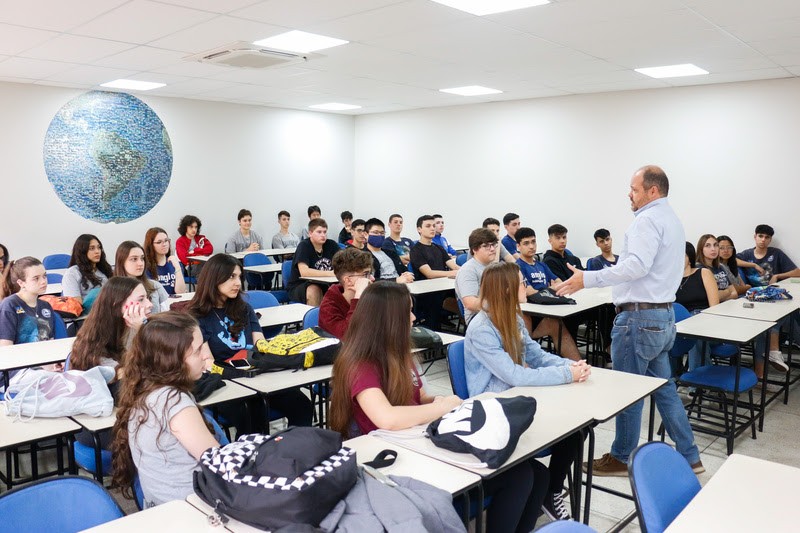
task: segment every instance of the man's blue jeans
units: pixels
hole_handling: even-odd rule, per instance
[[[668,352],[674,341],[676,332],[673,309],[669,308],[632,311],[624,311],[616,316],[611,334],[613,369],[619,371],[667,379],[671,378]],[[691,465],[699,461],[699,451],[694,442],[694,436],[684,407],[678,396],[674,382],[670,380],[654,393],[655,402],[669,436],[675,441],[677,450]],[[616,417],[616,437],[611,449],[611,455],[625,464],[639,442],[643,404],[642,400],[623,411]]]

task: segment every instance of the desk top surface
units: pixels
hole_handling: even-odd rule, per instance
[[[434,278],[432,279],[421,279],[408,284],[407,284],[410,294],[423,294],[442,291],[451,290],[455,289],[455,278]]]
[[[85,531],[96,533],[103,532],[126,533],[138,533],[145,531],[225,531],[221,528],[211,528],[208,523],[207,515],[186,501],[182,500],[176,500],[143,510],[95,527]]]
[[[576,304],[548,305],[525,303],[521,304],[521,308],[524,313],[557,318],[561,318],[566,317],[604,305],[612,303],[611,292],[610,286],[603,288],[586,288],[568,296],[576,301]]]
[[[260,314],[259,322],[262,327],[290,324],[303,321],[305,314],[314,307],[309,305],[298,303],[292,303],[288,304],[264,308],[255,309],[256,312]]]
[[[37,366],[51,363],[64,361],[72,348],[75,338],[67,338],[13,345],[0,347],[0,371]]]
[[[51,418],[36,418],[30,421],[26,420],[15,421],[12,417],[7,416],[5,408],[0,408],[0,450],[8,447],[45,439],[49,437],[72,433],[79,431],[81,427],[76,423],[67,417]]]
[[[259,253],[266,256],[287,255],[295,253],[296,248],[286,248],[284,249],[263,249],[256,251],[250,251],[234,252],[226,254],[239,259],[243,259],[247,255],[253,253]],[[190,260],[206,261],[213,256],[203,255],[189,257]]]
[[[752,320],[706,313],[701,313],[676,323],[677,333],[682,336],[705,339],[725,341],[740,344],[748,342],[773,327],[776,323],[759,320]]]
[[[800,299],[787,300],[771,302],[749,302],[744,298],[738,298],[725,301],[702,311],[703,314],[711,314],[739,318],[772,322],[776,322],[785,316],[800,308]],[[744,307],[745,302],[752,303],[753,307],[749,308]]]
[[[237,378],[233,381],[244,386],[264,394],[267,394],[331,379],[332,373],[332,365],[324,365],[303,370],[284,370],[277,372],[270,372],[257,375],[253,377]]]
[[[795,492],[800,483],[800,469],[781,464],[733,453],[665,531],[669,533],[696,532],[700,524],[705,532],[753,531],[788,532],[797,531],[797,522],[791,510],[796,503]]]

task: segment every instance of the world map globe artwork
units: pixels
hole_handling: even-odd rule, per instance
[[[99,91],[91,91],[76,97],[61,108],[50,123],[44,142],[44,164],[47,177],[61,201],[75,213],[86,219],[103,223],[122,223],[137,219],[152,209],[162,197],[170,182],[173,160],[172,147],[168,133],[156,113],[146,104],[130,94]]]

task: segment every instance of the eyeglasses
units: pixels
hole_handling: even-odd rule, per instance
[[[520,281],[520,283],[523,287],[527,288],[529,285],[528,281],[524,278]]]
[[[719,246],[720,251],[733,251],[735,247],[731,246]]]
[[[359,229],[353,229],[352,231],[356,233],[364,233],[365,231],[365,229],[361,228]]]
[[[481,249],[492,250],[496,249],[498,245],[498,243],[485,243],[480,246]]]
[[[345,277],[354,278],[352,277],[358,278],[362,277],[367,279],[373,277],[374,273],[371,271],[364,271],[366,272],[359,273],[355,273],[346,275]]]
[[[156,245],[169,244],[171,241],[171,239],[164,239],[166,240],[154,241],[153,244]]]

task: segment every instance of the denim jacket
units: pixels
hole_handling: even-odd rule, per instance
[[[481,311],[471,321],[467,330],[465,340],[465,368],[469,395],[473,396],[485,392],[500,392],[516,386],[544,386],[572,383],[572,375],[569,368],[571,361],[549,353],[543,350],[540,345],[531,338],[525,327],[521,317],[517,318],[518,328],[522,336],[527,368],[514,363],[509,355],[503,348],[500,333],[492,323],[485,311]]]

